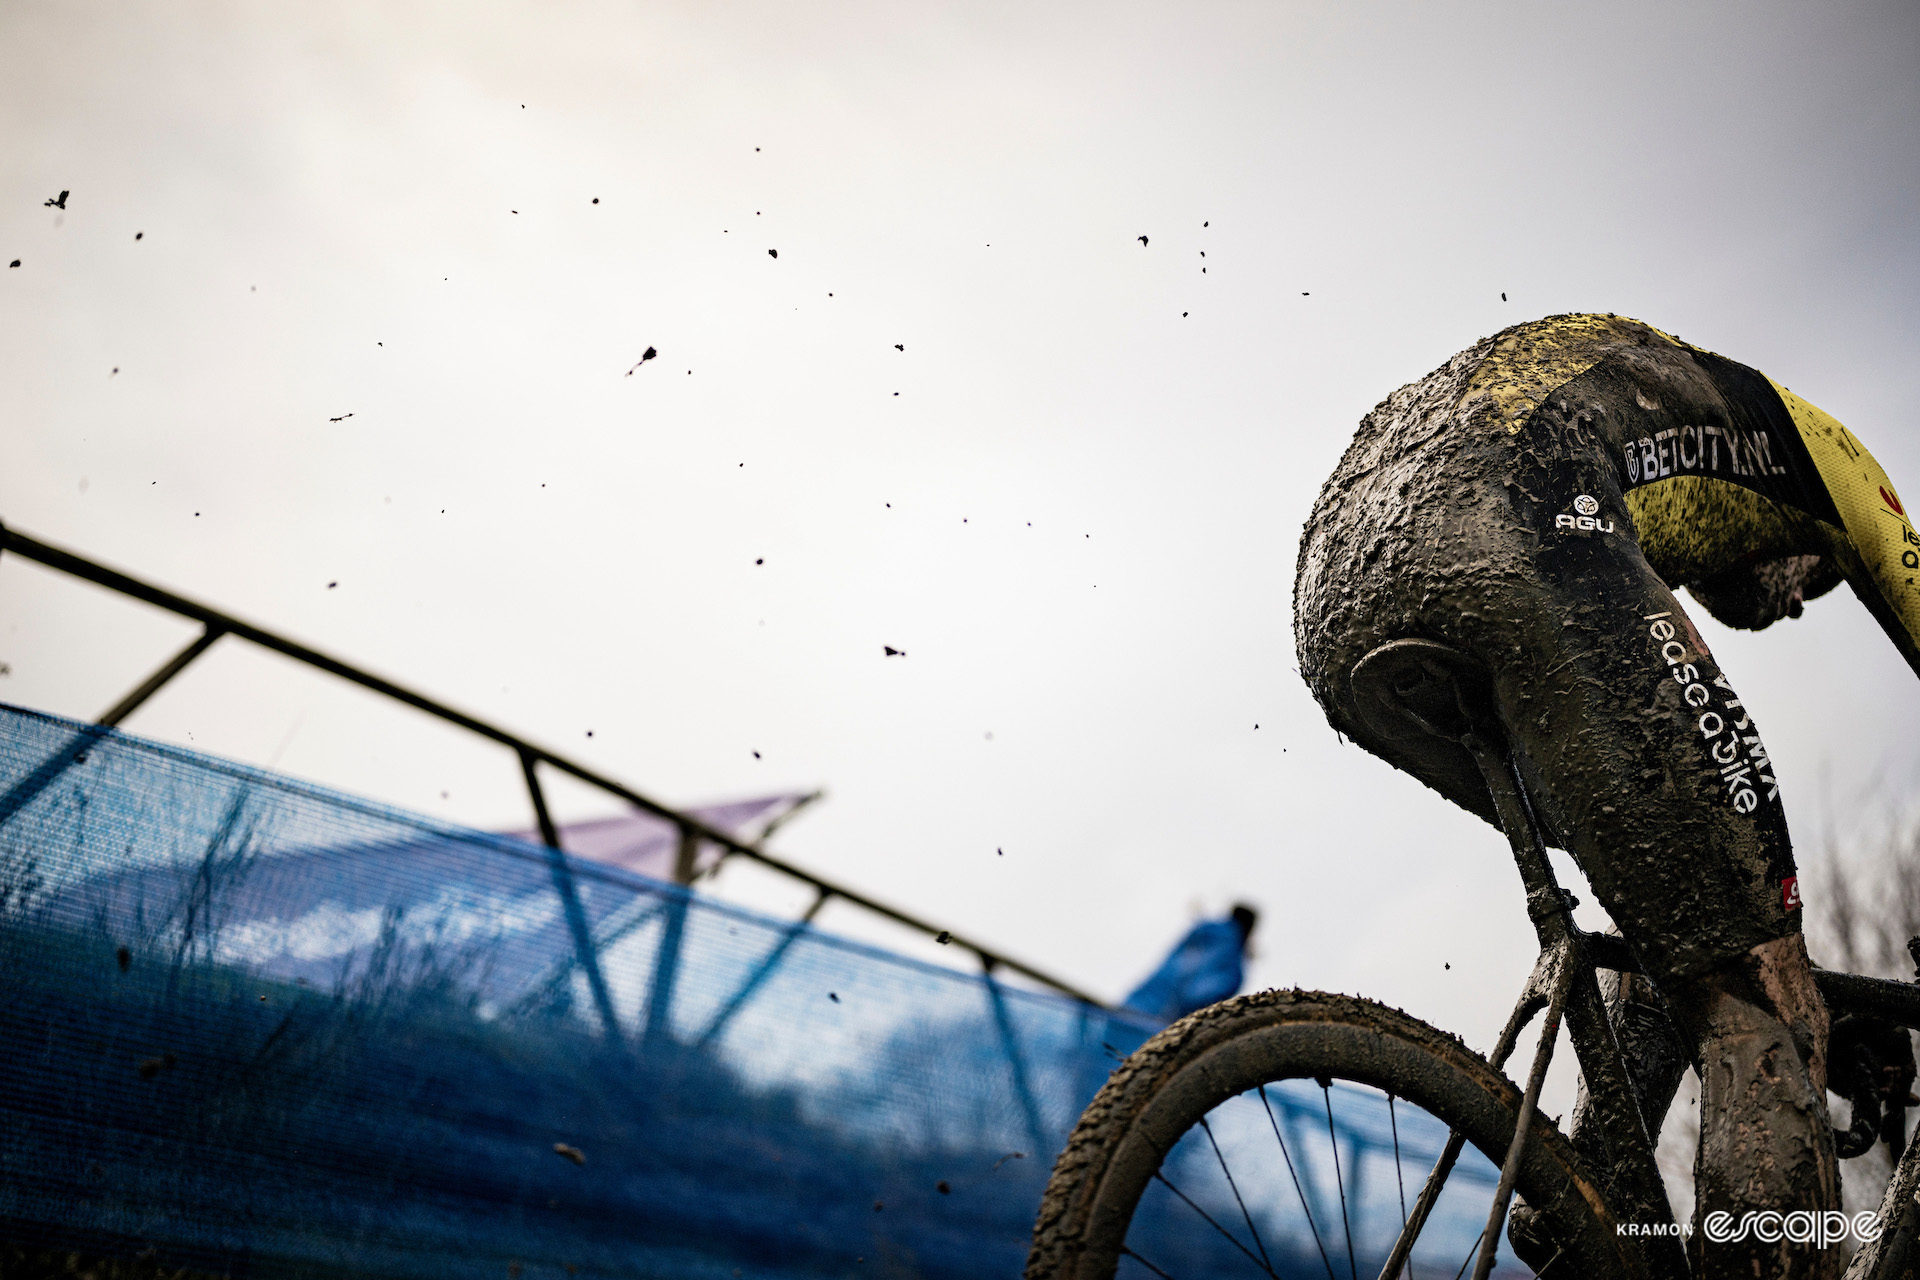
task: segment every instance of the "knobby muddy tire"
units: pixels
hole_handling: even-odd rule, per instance
[[[1259,1085],[1294,1078],[1330,1077],[1365,1084],[1416,1104],[1461,1132],[1498,1167],[1512,1141],[1521,1090],[1457,1039],[1394,1009],[1356,997],[1294,990],[1257,993],[1224,1001],[1174,1023],[1148,1041],[1118,1068],[1086,1109],[1053,1170],[1042,1201],[1025,1275],[1026,1280],[1111,1280],[1141,1195],[1174,1144],[1214,1107]],[[1562,1134],[1536,1111],[1516,1189],[1547,1216],[1566,1251],[1551,1272],[1598,1280],[1646,1274],[1627,1239],[1620,1237],[1604,1198]]]

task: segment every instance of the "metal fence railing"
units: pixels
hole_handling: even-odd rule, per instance
[[[563,773],[673,824],[680,833],[674,880],[682,884],[692,883],[702,843],[720,848],[722,859],[741,857],[811,888],[816,896],[802,918],[810,921],[826,903],[836,899],[973,954],[987,976],[1005,970],[1099,1008],[1105,1004],[1078,987],[964,935],[806,870],[652,798],[589,767],[431,697],[268,630],[0,524],[0,550],[201,623],[203,632],[101,715],[98,724],[115,727],[217,643],[228,636],[255,644],[374,692],[494,742],[515,753],[520,763],[533,814],[547,847],[558,850],[562,845],[541,785],[540,767]],[[606,985],[588,941],[576,928],[582,964],[605,1020]],[[565,860],[554,860],[556,883],[566,883]],[[563,886],[569,920],[578,923],[578,910]]]

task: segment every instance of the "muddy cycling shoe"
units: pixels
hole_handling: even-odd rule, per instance
[[[1537,1275],[1543,1277],[1562,1275],[1562,1269],[1549,1270],[1555,1260],[1562,1257],[1562,1247],[1545,1216],[1527,1204],[1522,1196],[1515,1194],[1508,1217],[1507,1236],[1516,1256]]]

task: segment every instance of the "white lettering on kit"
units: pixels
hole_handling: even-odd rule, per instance
[[[1660,645],[1659,654],[1673,679],[1683,687],[1682,699],[1698,713],[1696,723],[1733,808],[1742,815],[1753,812],[1760,803],[1759,787],[1766,786],[1766,800],[1778,801],[1778,781],[1766,771],[1774,766],[1741,701],[1737,698],[1723,675],[1712,676],[1710,685],[1699,669],[1699,655],[1692,655],[1666,612],[1645,616],[1651,638]],[[1714,688],[1721,690],[1720,710],[1713,709]]]
[[[1770,432],[1711,424],[1685,424],[1625,443],[1623,450],[1629,485],[1648,483],[1674,475],[1695,474],[1745,477],[1786,475],[1788,469],[1772,460]]]

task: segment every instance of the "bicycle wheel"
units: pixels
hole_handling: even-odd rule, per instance
[[[1123,1261],[1130,1277],[1318,1276],[1354,1280],[1377,1276],[1449,1134],[1458,1129],[1468,1143],[1414,1249],[1410,1274],[1444,1279],[1465,1271],[1479,1243],[1519,1107],[1520,1090],[1457,1039],[1374,1001],[1316,992],[1272,991],[1232,999],[1175,1022],[1126,1060],[1087,1108],[1052,1173],[1035,1227],[1026,1280],[1112,1280]],[[1597,1279],[1641,1275],[1640,1264],[1564,1136],[1536,1113],[1516,1189],[1544,1216],[1560,1249],[1539,1274]],[[1529,1276],[1502,1244],[1500,1274]]]

